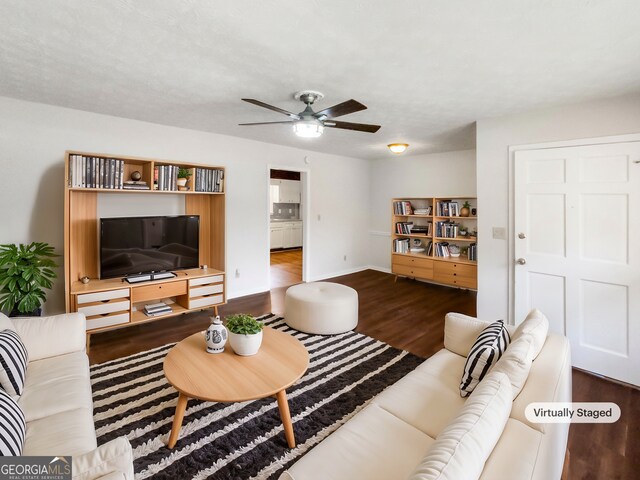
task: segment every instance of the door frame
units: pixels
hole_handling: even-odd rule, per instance
[[[311,258],[311,253],[309,248],[310,226],[310,197],[310,180],[311,172],[309,168],[288,165],[272,164],[267,164],[267,182],[266,195],[267,199],[266,208],[267,232],[267,247],[266,256],[268,268],[267,269],[267,284],[271,289],[270,278],[270,212],[270,173],[272,169],[298,172],[302,175],[300,179],[301,185],[301,201],[302,205],[301,212],[301,216],[303,231],[302,250],[303,248],[302,269],[302,282],[307,282],[309,275],[309,270],[308,266]]]
[[[507,248],[508,256],[507,260],[509,265],[508,274],[508,307],[509,323],[515,325],[523,319],[515,319],[515,234],[515,164],[516,152],[526,150],[536,150],[567,147],[584,146],[630,142],[635,141],[640,141],[640,133],[577,139],[508,146],[508,153],[509,160],[508,165],[509,188],[508,197],[508,244]]]

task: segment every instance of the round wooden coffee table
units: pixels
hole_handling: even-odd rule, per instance
[[[295,439],[285,390],[303,375],[307,369],[309,360],[308,353],[302,343],[289,334],[277,331],[269,327],[264,327],[262,345],[257,355],[245,357],[236,355],[228,344],[222,354],[210,354],[206,352],[205,338],[201,331],[181,341],[170,350],[165,359],[163,369],[168,382],[178,390],[179,396],[168,444],[168,448],[173,448],[178,438],[188,400],[192,398],[216,402],[239,402],[272,396],[276,397],[287,443],[290,448],[295,448]]]

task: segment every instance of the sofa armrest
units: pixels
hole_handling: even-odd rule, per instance
[[[82,455],[73,456],[72,461],[72,476],[73,480],[117,479],[134,480],[133,457],[132,447],[126,437],[119,437],[109,442],[104,444],[93,450]]]
[[[470,316],[458,313],[449,313],[445,316],[444,339],[444,345],[446,349],[463,357],[467,357],[471,348],[476,340],[479,334],[489,323]]]
[[[29,356],[29,361],[85,350],[86,344],[86,320],[83,313],[70,313],[44,317],[16,317],[11,319],[17,332],[27,348]]]

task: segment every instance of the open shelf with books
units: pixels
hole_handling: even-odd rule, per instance
[[[477,203],[476,197],[451,197],[398,198],[392,200],[392,272],[398,275],[421,279],[463,288],[477,288]]]
[[[67,312],[81,311],[87,315],[87,334],[130,326],[139,323],[206,308],[214,308],[226,302],[225,247],[225,167],[128,156],[71,151],[65,153],[64,252],[65,299]],[[100,279],[99,218],[100,206],[113,201],[113,195],[131,194],[146,195],[174,194],[184,205],[184,215],[199,216],[198,265],[207,265],[209,269],[176,270],[177,276],[166,280],[133,284],[123,283],[122,278]],[[144,306],[166,300],[172,308],[157,312],[157,316],[145,314]],[[186,185],[180,186],[179,177],[187,178]],[[86,276],[86,284],[79,280]]]

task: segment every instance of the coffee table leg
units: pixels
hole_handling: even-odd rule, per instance
[[[173,424],[168,443],[168,448],[173,448],[177,441],[183,420],[184,415],[189,397],[180,392],[174,416]]]
[[[293,428],[287,399],[285,389],[276,394],[279,410],[284,429],[285,435],[289,448],[293,448],[296,446]]]

